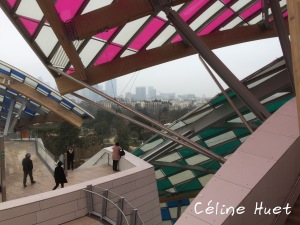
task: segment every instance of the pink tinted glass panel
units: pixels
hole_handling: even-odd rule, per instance
[[[103,40],[107,40],[113,35],[117,28],[113,28],[109,30],[98,34],[94,36],[96,37]]]
[[[189,19],[198,11],[206,4],[210,1],[208,0],[195,0],[190,4],[181,12],[180,13],[180,17],[185,21],[187,21]]]
[[[222,0],[223,3],[226,4],[232,1],[233,0]]]
[[[117,54],[121,49],[121,47],[114,45],[109,45],[96,61],[94,64],[94,66],[108,62],[112,60]]]
[[[23,17],[19,17],[21,22],[22,22],[24,26],[30,35],[31,36],[33,35],[35,31],[38,26],[38,21],[35,21],[24,18]]]
[[[161,20],[156,18],[154,18],[143,30],[134,40],[130,45],[129,47],[136,50],[140,50],[151,37],[166,23]]]
[[[207,26],[201,31],[198,34],[199,36],[207,34],[211,32],[223,22],[235,13],[232,10],[228,9],[227,10],[214,20]]]
[[[7,0],[7,1],[12,8],[13,8],[16,2],[16,0]]]
[[[59,14],[62,21],[64,22],[68,20],[73,18],[82,4],[84,0],[58,0],[55,5],[56,8]]]
[[[244,19],[246,19],[247,18],[262,8],[261,1],[259,1],[247,9],[242,13],[239,15]]]
[[[181,41],[182,39],[180,35],[176,35],[175,37],[171,42],[171,43],[175,43]]]
[[[67,70],[67,72],[66,73],[70,75],[71,74],[75,72],[75,69],[71,67]]]

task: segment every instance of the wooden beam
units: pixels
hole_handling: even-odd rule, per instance
[[[297,105],[298,117],[299,131],[300,129],[300,26],[299,28],[300,20],[300,0],[288,0],[287,2],[289,17],[289,24],[290,34],[291,44],[292,56],[293,68],[295,87]]]
[[[83,64],[77,52],[75,47],[68,37],[63,23],[60,18],[58,13],[55,7],[55,4],[53,0],[37,0],[37,2],[44,14],[55,34],[58,39],[58,40],[68,57],[70,61],[79,75],[82,81],[87,81],[87,76],[86,76]]]
[[[149,67],[164,63],[177,59],[195,54],[197,54],[196,50],[192,47],[187,47],[183,41],[172,44],[165,45],[161,47],[148,50],[141,51],[136,54],[114,60],[110,62],[93,67],[86,68],[87,72],[88,70],[90,85],[97,84],[126,74],[141,70]],[[214,49],[245,42],[274,37],[278,34],[275,28],[267,30],[258,25],[254,25],[250,26],[245,26],[223,31],[214,32],[208,35],[201,37],[211,49]],[[82,89],[83,87],[63,77],[59,77],[55,79],[59,90],[63,95],[69,93]],[[78,80],[80,75],[76,72],[71,75]]]
[[[0,72],[2,79],[0,77],[1,85],[8,87],[21,94],[33,100],[39,104],[42,105],[48,109],[52,111],[65,120],[77,127],[81,126],[83,122],[83,119],[76,115],[77,114],[72,113],[57,102],[44,95],[40,93],[34,89],[22,83],[15,80],[10,79],[10,77]],[[7,82],[2,82],[3,78],[10,81],[9,85]]]
[[[80,40],[88,38],[94,35],[107,30],[120,26],[124,25],[127,23],[151,14],[153,13],[153,9],[151,4],[149,0],[119,0],[107,6],[90,12],[85,14],[74,17],[72,21],[74,25],[76,32],[77,38]],[[189,0],[171,0],[173,6],[181,4],[186,2]]]
[[[33,117],[35,118],[25,119],[20,119],[20,121],[16,124],[16,128],[20,128],[39,123],[56,122],[64,122],[65,120],[56,114],[52,112],[51,112],[46,115],[41,115]]]

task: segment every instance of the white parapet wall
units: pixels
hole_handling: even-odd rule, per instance
[[[120,172],[109,175],[53,191],[45,192],[40,194],[0,203],[0,225],[15,225],[20,224],[25,225],[30,224],[49,225],[62,224],[87,215],[88,214],[87,203],[87,193],[83,190],[89,185],[96,186],[110,191],[122,196],[134,206],[138,211],[145,225],[158,225],[162,224],[160,211],[160,207],[156,181],[153,166],[139,158],[127,152],[126,154],[120,161]],[[107,153],[111,160],[111,148],[106,148],[101,151]]]
[[[281,222],[276,223],[276,225],[282,224],[290,212],[290,207],[293,205],[291,196],[295,195],[297,199],[299,192],[299,188],[293,189],[299,177],[300,171],[300,166],[299,162],[300,156],[300,144],[298,118],[296,103],[296,99],[292,99],[278,110],[259,127],[235,152],[218,171],[197,196],[175,224],[178,225],[194,224],[203,225],[274,225],[275,220],[279,218]],[[297,192],[292,192],[292,190],[297,190]],[[282,212],[279,217],[279,212]]]

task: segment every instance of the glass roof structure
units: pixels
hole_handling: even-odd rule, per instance
[[[11,129],[25,126],[37,123],[53,122],[66,120],[76,126],[80,126],[84,119],[93,118],[93,116],[69,99],[63,96],[61,96],[59,92],[55,90],[31,76],[1,61],[0,62],[0,108],[1,112],[0,123],[3,128],[7,122],[12,124]]]
[[[16,0],[5,0],[0,2],[1,7],[45,65],[50,65],[60,69],[67,73],[92,85],[142,69],[183,57],[196,53],[193,48],[187,46],[173,25],[162,11],[154,4],[155,1],[142,0],[138,2],[131,0],[126,1],[98,0]],[[172,9],[177,12],[181,19],[188,24],[197,35],[203,37],[211,49],[243,42],[277,35],[271,30],[264,32],[252,30],[259,24],[273,22],[272,11],[264,6],[262,0],[194,0],[190,1],[180,0],[172,0]],[[83,88],[79,85],[76,85],[54,72],[50,71],[56,80],[60,93],[66,94]],[[279,4],[283,17],[287,18],[287,6],[285,0],[281,0]],[[227,33],[230,29],[232,34]],[[219,38],[221,34],[223,38]]]
[[[170,197],[177,197],[184,200],[184,196],[193,197],[201,190],[217,170],[221,167],[220,163],[201,154],[193,150],[180,145],[156,134],[132,153],[149,162],[155,166],[156,175],[159,193],[160,197],[166,199]],[[171,129],[185,135],[198,144],[207,148],[221,156],[227,158],[244,142],[251,133],[245,126],[230,105],[222,93],[209,100],[210,102],[178,119],[170,125]],[[288,80],[288,73],[286,68],[285,61],[282,57],[249,76],[242,81],[260,101],[267,109],[270,113],[274,112],[294,96],[291,85]],[[243,115],[254,131],[262,122],[251,112],[246,108],[231,90],[227,90],[227,93]]]

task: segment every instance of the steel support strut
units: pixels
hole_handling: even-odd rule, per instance
[[[262,121],[266,120],[271,114],[267,111],[263,105],[254,96],[235,76],[224,64],[209,48],[197,35],[188,25],[185,21],[183,21],[176,11],[173,10],[169,7],[165,7],[162,9],[166,14],[167,18],[171,21],[174,26],[184,40],[189,42],[205,60],[214,70],[228,86],[241,100],[256,116],[256,117]]]
[[[190,148],[204,155],[221,163],[225,163],[226,159],[209,150],[185,137],[177,133],[169,128],[150,118],[141,113],[126,105],[118,101],[114,98],[96,89],[81,81],[74,78],[54,67],[49,65],[48,67],[53,70],[57,72],[59,74],[69,79],[98,94],[119,106],[120,106],[129,111],[150,122],[154,125],[170,134],[165,136],[177,143],[179,143],[186,147]],[[158,133],[158,131],[155,132]]]
[[[279,39],[283,53],[286,63],[289,74],[291,84],[293,92],[295,93],[294,79],[293,72],[292,56],[290,42],[289,35],[285,27],[285,25],[284,21],[280,7],[279,0],[269,0],[269,2],[273,16],[278,33]]]

